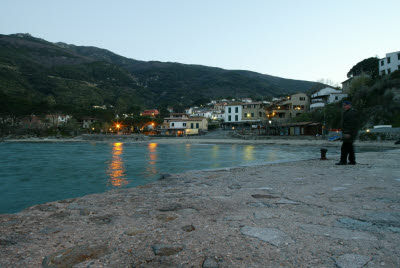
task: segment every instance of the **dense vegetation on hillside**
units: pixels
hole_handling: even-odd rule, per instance
[[[359,127],[361,130],[370,128],[376,125],[391,125],[394,127],[400,127],[400,71],[396,71],[389,75],[371,77],[363,76],[354,78],[349,90],[349,95],[347,99],[351,101],[354,108],[359,111]],[[328,104],[325,108],[304,114],[300,117],[294,119],[293,121],[299,122],[310,121],[324,123],[328,129],[341,129],[342,102]]]
[[[30,103],[35,106],[46,103],[50,107],[61,109],[66,111],[87,109],[94,105],[107,105],[115,107],[115,113],[135,111],[145,108],[157,108],[169,105],[176,105],[187,106],[200,100],[205,101],[211,98],[232,96],[237,97],[259,97],[281,95],[296,92],[304,92],[317,84],[313,82],[286,79],[245,71],[231,71],[204,66],[157,62],[144,62],[123,57],[106,50],[94,47],[83,47],[59,43],[55,44],[23,33],[13,35],[0,35],[0,91],[5,99],[14,98],[13,102]]]

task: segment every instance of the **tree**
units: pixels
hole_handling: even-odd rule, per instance
[[[373,78],[376,78],[379,74],[379,59],[376,57],[371,57],[366,59],[365,59],[353,66],[347,74],[348,78],[360,75],[363,73],[368,74]]]
[[[318,79],[316,82],[326,85],[336,88],[339,88],[340,86],[341,85],[337,82],[333,81],[329,79],[325,79],[321,78],[322,79]]]

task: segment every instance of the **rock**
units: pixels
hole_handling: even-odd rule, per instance
[[[245,216],[240,216],[236,215],[234,216],[228,216],[224,218],[224,221],[240,221],[245,220],[248,218]]]
[[[79,263],[92,259],[97,259],[101,257],[110,253],[110,249],[105,245],[92,245],[86,244],[72,247],[52,254],[46,257],[45,258],[42,263],[42,267],[47,268],[64,268],[71,267]]]
[[[333,187],[332,190],[334,191],[338,191],[345,190],[348,188],[344,187]]]
[[[258,187],[260,188],[255,188],[255,189],[259,190],[263,190],[270,191],[274,189],[270,187]]]
[[[374,231],[376,231],[375,229],[377,229],[372,223],[355,219],[349,218],[341,218],[337,219],[337,221],[346,228],[358,230],[370,230],[374,229]]]
[[[245,226],[240,229],[241,233],[247,236],[249,236],[257,238],[261,240],[269,243],[275,246],[279,246],[288,243],[293,243],[293,241],[287,234],[280,230],[275,228],[263,228],[257,227]]]
[[[192,225],[186,225],[182,227],[182,231],[183,230],[187,232],[190,232],[195,230],[195,227]]]
[[[268,203],[262,202],[252,202],[248,203],[248,206],[255,207],[266,207],[270,208],[274,206],[273,205]]]
[[[348,240],[370,240],[374,241],[378,239],[374,236],[367,233],[359,232],[336,227],[332,227],[319,225],[305,224],[299,224],[300,228],[304,230],[307,234],[308,233],[320,236],[324,236],[341,239]]]
[[[155,255],[162,256],[168,256],[173,255],[183,250],[184,246],[182,245],[153,245],[152,248]]]
[[[75,210],[83,209],[86,207],[84,206],[83,206],[75,202],[76,203],[72,203],[66,207],[68,208],[66,209]]]
[[[182,205],[178,204],[171,204],[167,206],[159,209],[159,211],[164,212],[174,211],[182,209]]]
[[[124,232],[126,235],[131,236],[137,235],[145,232],[145,230],[139,229],[135,227],[133,227],[129,229]]]
[[[209,258],[206,258],[202,265],[203,268],[217,268],[219,267],[217,261],[216,262],[215,258],[207,257]]]
[[[254,213],[254,218],[257,219],[265,219],[278,218],[278,216],[271,212],[267,211],[259,211]]]
[[[156,216],[156,219],[164,222],[169,222],[175,219],[176,219],[176,217],[165,214],[160,214]]]
[[[198,212],[198,210],[191,208],[184,208],[186,209],[181,209],[176,212],[178,212],[183,215],[188,215],[193,214]]]
[[[230,189],[241,189],[242,187],[238,184],[234,184],[227,187]]]
[[[71,214],[70,212],[66,211],[59,211],[61,212],[57,212],[50,215],[49,218],[62,219],[69,217]]]
[[[357,268],[364,267],[371,259],[370,257],[361,255],[353,254],[345,254],[333,259],[335,262],[337,267],[342,268]]]
[[[0,237],[0,246],[8,246],[13,245],[17,243],[15,240],[7,238],[4,238]]]
[[[297,205],[300,203],[298,202],[284,198],[282,198],[280,199],[274,203],[277,204],[286,204],[293,205]]]
[[[111,223],[112,219],[113,219],[113,215],[109,215],[111,214],[107,215],[95,216],[89,218],[89,220],[95,223],[100,225],[101,224],[107,224]]]
[[[279,198],[281,197],[277,195],[265,194],[255,194],[251,196],[256,199],[270,199]]]
[[[389,227],[388,229],[395,233],[400,233],[400,228],[398,227]]]
[[[61,231],[62,229],[63,228],[51,227],[46,227],[41,230],[39,232],[43,234],[48,234],[57,233]]]
[[[159,178],[159,180],[164,180],[171,177],[173,175],[167,174],[161,174]]]
[[[400,227],[400,213],[398,212],[371,212],[365,214],[362,219],[373,223],[374,224],[381,226],[385,226]]]

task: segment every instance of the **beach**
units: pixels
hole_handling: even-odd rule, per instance
[[[356,142],[357,147],[387,148],[383,151],[357,153],[357,165],[337,166],[338,156],[327,155],[329,160],[319,160],[319,155],[313,160],[204,171],[192,171],[176,174],[165,174],[156,182],[147,185],[37,205],[15,214],[0,214],[0,267],[217,267],[400,267],[400,168],[400,148],[392,142]],[[328,142],[320,140],[287,140],[154,139],[140,142],[169,143],[232,143],[314,145],[319,147],[340,146],[341,142]]]

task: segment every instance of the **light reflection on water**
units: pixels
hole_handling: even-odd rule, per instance
[[[0,213],[10,213],[17,212],[31,205],[107,191],[114,188],[133,187],[150,183],[156,181],[162,173],[174,174],[190,170],[199,170],[229,167],[314,158],[320,155],[319,147],[308,147],[220,144],[163,144],[151,143],[147,144],[113,143],[61,143],[57,144],[37,143],[0,143]],[[329,155],[334,155],[334,151],[330,148]]]
[[[252,145],[246,145],[244,149],[244,157],[243,157],[245,161],[251,161],[255,160],[254,149],[255,147]]]
[[[126,170],[124,166],[124,162],[122,157],[123,151],[123,143],[115,143],[113,144],[112,153],[112,159],[109,164],[108,167],[107,172],[109,179],[108,181],[112,186],[119,187],[123,186],[129,183],[126,177]]]
[[[146,167],[147,175],[150,176],[154,176],[158,174],[158,171],[156,167],[156,163],[158,158],[157,151],[158,144],[156,143],[149,143],[147,148],[148,150],[148,163]]]

